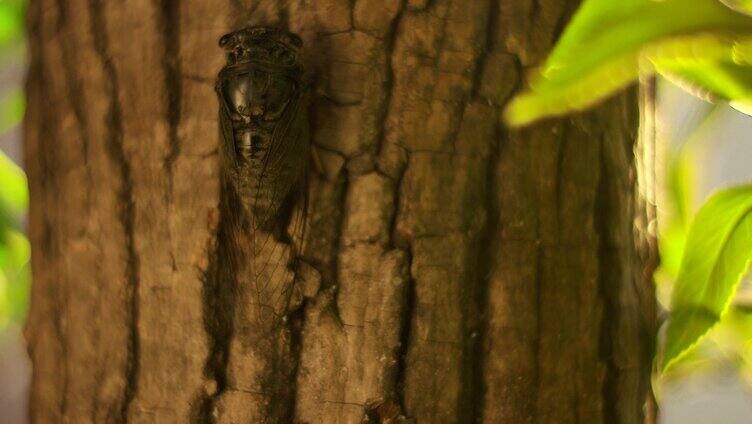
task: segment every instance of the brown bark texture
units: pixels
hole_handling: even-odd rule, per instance
[[[644,423],[649,387],[654,316],[650,280],[651,216],[637,193],[638,161],[646,147],[637,145],[637,96],[629,92],[587,114],[546,122],[524,130],[505,129],[499,117],[503,106],[522,85],[526,71],[541,61],[578,3],[573,0],[191,0],[32,0],[29,9],[30,61],[25,139],[31,196],[30,233],[33,249],[32,305],[26,331],[33,368],[31,415],[35,423],[137,422],[308,423],[415,422],[420,423]],[[252,24],[278,25],[302,35],[306,66],[313,76],[312,129],[316,163],[309,184],[308,231],[300,252],[301,262],[260,290],[249,274],[250,243],[236,195],[223,176],[214,79],[225,60],[217,42],[222,34]],[[294,290],[295,302],[268,320],[270,297],[284,289]],[[279,242],[280,257],[293,255],[290,245]]]

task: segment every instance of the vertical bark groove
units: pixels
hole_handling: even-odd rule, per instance
[[[619,268],[620,264],[612,258],[613,252],[612,242],[608,238],[608,215],[614,212],[608,201],[608,195],[609,185],[607,179],[605,149],[605,140],[600,140],[601,148],[599,167],[599,188],[596,201],[596,226],[599,239],[599,292],[604,307],[600,327],[599,358],[605,365],[605,375],[602,388],[603,408],[603,424],[620,422],[617,405],[618,395],[618,375],[619,371],[613,353],[613,339],[619,326],[620,312],[618,298],[614,295],[619,287],[614,285],[611,277]]]
[[[195,422],[212,422],[216,415],[215,402],[228,388],[227,369],[229,359],[230,345],[234,332],[233,324],[237,294],[235,287],[237,283],[237,258],[233,251],[234,243],[232,239],[232,232],[239,224],[232,211],[241,206],[239,200],[233,197],[233,192],[228,186],[230,182],[225,180],[220,195],[219,220],[213,244],[209,249],[211,256],[203,280],[203,313],[205,330],[210,340],[209,350],[204,369],[207,380],[204,391],[197,402],[199,406],[194,416]]]
[[[180,2],[175,0],[161,0],[158,24],[162,31],[162,37],[164,45],[164,56],[162,62],[162,66],[165,80],[164,84],[167,89],[167,115],[166,119],[168,126],[169,152],[164,162],[170,186],[168,191],[171,196],[173,183],[173,168],[179,154],[181,146],[178,131],[181,118],[182,91],[180,57]]]
[[[126,158],[123,148],[123,131],[118,76],[108,51],[107,23],[104,19],[101,3],[96,0],[89,0],[89,7],[91,22],[91,33],[96,35],[94,39],[94,46],[109,81],[109,93],[110,103],[108,115],[108,126],[110,130],[106,142],[110,158],[118,169],[121,182],[119,195],[120,205],[120,222],[124,232],[127,255],[126,270],[126,280],[128,284],[129,312],[128,324],[129,332],[127,366],[123,401],[120,412],[122,422],[128,422],[128,410],[136,394],[140,356],[140,349],[138,328],[139,306],[139,261],[134,244],[134,207],[132,172],[131,167]]]
[[[411,339],[412,327],[411,325],[414,314],[416,293],[415,292],[415,282],[412,276],[408,276],[405,300],[405,307],[399,335],[399,349],[397,355],[398,361],[395,374],[395,392],[394,397],[401,411],[406,411],[405,396],[406,361],[407,351]],[[407,249],[407,260],[408,268],[412,263],[412,253]]]
[[[407,0],[399,0],[399,5],[396,13],[390,23],[386,36],[384,44],[384,52],[386,60],[386,71],[382,88],[384,94],[384,98],[381,110],[378,111],[378,122],[380,122],[377,138],[379,144],[375,147],[378,154],[382,149],[385,142],[386,134],[387,117],[391,106],[394,87],[394,69],[392,64],[395,44],[402,19],[403,14],[407,6]]]

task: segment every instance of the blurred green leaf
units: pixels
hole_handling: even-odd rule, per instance
[[[30,244],[22,232],[22,224],[28,201],[27,185],[25,176],[22,170],[0,151],[0,328],[11,321],[20,321],[25,316],[30,278],[29,274]]]
[[[746,309],[736,310],[734,312],[735,319],[733,320],[736,326],[733,333],[738,336],[739,342],[739,355],[741,358],[741,362],[740,366],[742,374],[749,384],[752,384],[752,310],[745,308]]]
[[[658,68],[659,72],[686,90],[699,97],[712,101],[717,99],[726,100],[732,102],[732,106],[749,115],[752,110],[752,66],[742,66],[727,62],[711,63],[700,63],[694,62],[672,67]]]
[[[2,237],[2,244],[4,251],[0,252],[0,268],[8,270],[8,269],[16,271],[20,270],[30,260],[30,245],[25,235],[19,231],[9,230]]]
[[[29,241],[23,233],[23,224],[28,202],[27,184],[24,172],[0,151],[0,329],[10,321],[21,322],[27,311],[30,277],[29,261],[30,257],[30,248]],[[25,0],[0,0],[0,53],[8,53],[4,49],[20,45],[24,37],[24,18]],[[20,86],[6,92],[0,102],[0,134],[17,126],[21,120],[24,110],[24,98]]]
[[[720,0],[729,7],[740,12],[748,14],[752,14],[752,0]]]
[[[747,270],[752,259],[752,184],[722,191],[714,195],[703,205],[690,226],[676,283],[672,294],[671,317],[668,326],[662,361],[664,372],[696,345],[721,318],[727,310],[736,289]]]
[[[668,189],[671,197],[670,201],[675,209],[676,218],[683,228],[688,224],[691,205],[692,203],[692,184],[694,180],[693,173],[694,169],[690,160],[690,155],[683,151],[679,151],[676,156],[670,159],[668,182],[669,186]]]
[[[686,231],[692,196],[693,168],[686,151],[681,150],[668,159],[667,174],[667,204],[664,208],[671,211],[666,213],[666,221],[658,239],[661,257],[660,271],[665,273],[673,280],[677,276],[686,238]]]
[[[25,106],[25,99],[22,89],[18,87],[10,91],[0,102],[0,134],[4,133],[18,125],[21,121],[23,117]]]
[[[24,15],[25,1],[13,0],[0,0],[0,47],[5,47],[11,44],[19,42],[24,38]]]
[[[28,201],[27,183],[26,178],[22,170],[14,163],[0,150],[0,236],[2,235],[5,228],[13,228],[20,231],[23,217],[27,209]]]
[[[4,233],[0,239],[0,329],[10,321],[20,322],[26,314],[28,299],[28,293],[30,278],[29,262],[30,256],[30,246],[28,240],[22,233],[11,230]]]
[[[610,0],[586,0],[575,15],[544,65],[531,79],[530,90],[514,98],[505,112],[505,120],[514,125],[522,125],[543,117],[587,108],[636,80],[641,73],[653,72],[658,65],[678,73],[682,68],[725,61],[744,66],[751,65],[748,54],[752,29],[752,17],[733,11],[716,0],[622,0],[617,2]]]
[[[668,278],[675,279],[678,273],[686,241],[686,228],[676,221],[662,232],[659,240],[660,246],[660,254],[661,258],[660,271],[664,273]]]
[[[685,242],[694,200],[695,167],[697,163],[697,149],[705,140],[704,136],[717,124],[718,118],[723,108],[719,106],[712,106],[703,111],[700,115],[692,119],[691,123],[683,125],[689,130],[680,140],[664,140],[674,145],[674,149],[668,149],[666,156],[666,195],[665,202],[662,206],[663,215],[660,221],[661,228],[658,240],[661,258],[660,270],[661,276],[669,278],[671,283],[676,279],[678,273]]]
[[[752,314],[732,306],[722,320],[699,342],[697,346],[672,365],[669,373],[660,375],[663,382],[680,379],[688,375],[706,372],[712,372],[721,368],[735,367],[745,378],[749,367],[752,363],[750,355],[752,346]]]

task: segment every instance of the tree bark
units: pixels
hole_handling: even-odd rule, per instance
[[[502,126],[500,110],[523,82],[525,70],[541,62],[578,2],[573,0],[315,0],[157,1],[33,0],[29,10],[30,61],[25,139],[31,197],[30,236],[33,248],[32,304],[26,331],[33,368],[31,411],[33,422],[193,422],[344,423],[377,422],[460,423],[645,423],[654,332],[652,215],[637,186],[637,176],[650,176],[650,160],[638,161],[649,144],[636,144],[638,97],[631,91],[586,114],[512,131]],[[280,25],[303,36],[306,67],[315,75],[311,122],[318,165],[309,184],[308,232],[300,255],[304,264],[273,283],[300,294],[280,327],[268,325],[248,269],[249,243],[234,191],[223,177],[214,80],[225,59],[217,43],[220,35],[250,24]],[[284,256],[293,251],[281,242]]]

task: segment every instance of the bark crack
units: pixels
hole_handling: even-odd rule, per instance
[[[412,333],[412,318],[415,314],[416,302],[415,281],[411,273],[412,257],[413,259],[412,249],[404,250],[406,253],[406,259],[408,271],[408,277],[404,309],[402,326],[400,330],[399,343],[399,350],[397,354],[397,365],[395,375],[395,398],[403,414],[407,415],[405,399],[405,391],[407,367],[407,359],[408,348]]]
[[[602,413],[603,423],[614,423],[619,422],[619,415],[617,411],[619,371],[614,355],[613,338],[618,327],[621,313],[618,297],[618,287],[614,287],[609,276],[614,274],[619,265],[618,260],[613,260],[611,251],[609,247],[608,224],[608,217],[612,212],[608,196],[609,188],[605,154],[605,139],[601,136],[600,145],[600,154],[599,181],[594,210],[596,230],[598,237],[598,248],[599,268],[598,272],[599,294],[603,307],[600,328],[599,351],[599,359],[605,366],[605,375],[603,379],[601,391],[603,409]]]
[[[393,58],[396,41],[403,15],[407,8],[407,0],[402,0],[398,9],[392,21],[385,38],[386,75],[382,87],[385,96],[381,108],[377,113],[378,118],[376,122],[381,122],[376,139],[379,143],[374,150],[380,153],[386,143],[388,115],[392,105],[395,75],[394,76]]]
[[[405,391],[406,385],[408,349],[412,335],[412,320],[416,310],[416,303],[415,280],[412,274],[412,263],[413,259],[412,240],[404,240],[397,235],[397,225],[400,213],[401,195],[400,191],[409,159],[409,153],[406,149],[406,163],[394,180],[394,198],[393,205],[394,209],[388,229],[389,239],[387,249],[399,249],[405,253],[407,273],[406,289],[404,308],[399,336],[399,345],[397,355],[397,363],[395,375],[395,399],[403,415],[407,415]]]
[[[412,318],[415,312],[415,282],[411,271],[413,254],[411,245],[408,241],[406,246],[397,246],[398,242],[396,230],[400,212],[400,191],[408,158],[393,180],[394,194],[393,206],[394,212],[389,223],[387,249],[399,248],[405,252],[407,272],[406,295],[399,337],[399,343],[394,385],[395,399],[404,415],[407,415],[405,399],[406,371],[406,361],[411,334]],[[380,157],[387,142],[387,122],[389,113],[392,106],[395,76],[393,64],[393,58],[398,33],[402,18],[407,9],[408,0],[402,0],[385,37],[386,77],[383,86],[385,96],[379,115],[379,120],[381,124],[377,138],[379,145],[375,147]],[[376,169],[379,174],[389,174],[381,171],[377,164]],[[406,157],[409,153],[405,149]]]
[[[117,168],[121,182],[118,195],[120,202],[120,221],[124,232],[126,251],[125,278],[127,282],[129,336],[124,394],[120,412],[122,422],[128,422],[128,409],[135,396],[137,389],[140,350],[138,325],[139,315],[139,259],[134,244],[135,204],[133,193],[132,171],[124,150],[123,137],[122,109],[119,99],[119,89],[118,75],[109,52],[108,26],[105,19],[101,2],[94,0],[89,0],[88,7],[91,16],[90,31],[98,36],[93,37],[95,51],[106,75],[110,100],[107,116],[108,135],[106,139],[107,152],[111,160]]]
[[[488,60],[488,56],[495,48],[495,36],[498,29],[500,10],[500,0],[489,0],[488,14],[488,18],[486,22],[485,37],[477,59],[475,68],[472,76],[471,93],[471,98],[476,99],[481,85],[482,79]]]
[[[539,15],[541,11],[541,0],[531,0],[531,6],[529,12],[528,18],[529,20],[529,24],[534,28],[539,18]]]
[[[485,351],[485,344],[488,333],[489,290],[495,267],[495,258],[500,246],[500,208],[497,195],[499,189],[495,173],[498,156],[496,149],[492,149],[489,157],[486,181],[486,221],[484,227],[481,231],[480,250],[478,257],[478,287],[476,293],[475,304],[478,309],[478,321],[472,354],[471,366],[473,371],[470,399],[472,403],[471,416],[476,417],[478,423],[483,421],[486,388],[484,382],[486,356]],[[494,140],[499,140],[502,136],[501,124],[497,124],[494,133]]]
[[[199,395],[199,409],[193,418],[197,422],[212,422],[216,399],[228,389],[227,369],[229,360],[230,346],[234,332],[234,318],[237,295],[237,258],[234,239],[232,235],[234,228],[240,225],[239,218],[233,211],[240,207],[240,202],[226,176],[222,175],[223,182],[220,193],[219,220],[215,236],[211,243],[209,263],[205,272],[202,291],[204,325],[210,344],[210,350],[204,366],[204,373],[208,380],[205,386],[210,388]]]
[[[535,303],[536,333],[534,341],[534,359],[535,369],[533,387],[530,399],[530,418],[531,422],[536,423],[540,421],[538,416],[537,407],[537,401],[540,397],[541,373],[541,360],[542,334],[541,313],[543,309],[542,298],[544,263],[544,248],[540,241],[540,230],[539,225],[535,232],[538,239],[536,242],[535,275]]]
[[[173,168],[181,150],[181,145],[178,133],[178,129],[181,118],[182,86],[181,82],[180,45],[180,2],[173,0],[161,0],[161,8],[158,20],[158,28],[161,28],[161,34],[164,46],[164,55],[162,61],[167,101],[167,114],[169,151],[164,161],[164,166],[167,174],[169,187],[168,195],[172,196],[173,186]]]

